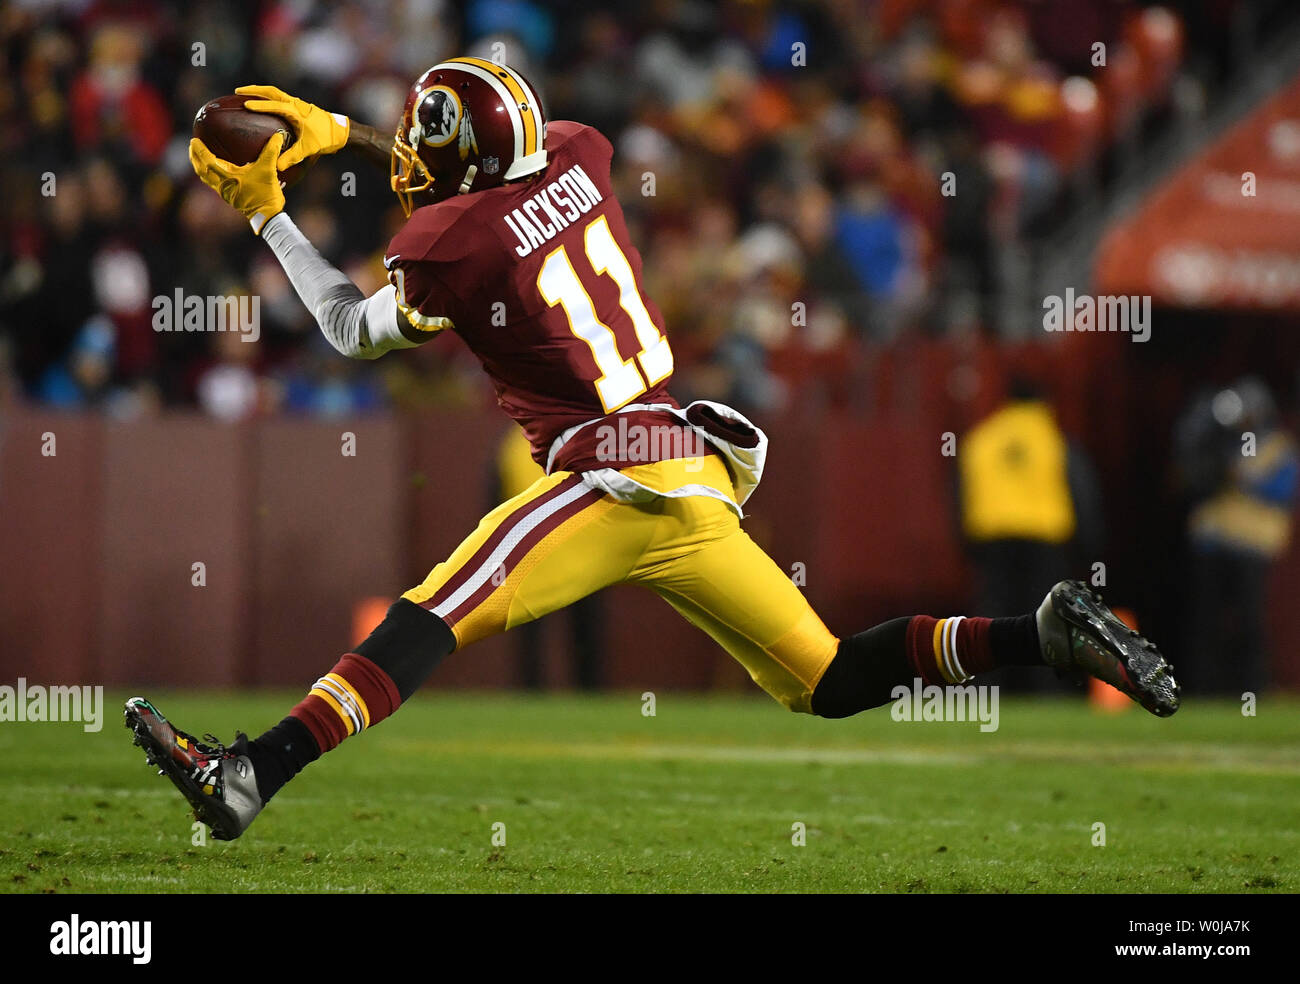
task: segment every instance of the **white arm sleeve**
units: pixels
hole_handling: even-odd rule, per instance
[[[416,347],[419,343],[410,340],[401,334],[395,287],[388,283],[368,299],[350,279],[321,256],[284,211],[265,223],[261,236],[274,252],[299,296],[316,319],[321,331],[333,347],[345,356],[360,359],[374,359],[393,349]]]

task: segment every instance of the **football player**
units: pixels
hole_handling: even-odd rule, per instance
[[[219,840],[239,837],[280,788],[310,762],[397,711],[446,656],[479,640],[551,612],[612,584],[632,581],[653,591],[736,658],[761,688],[790,710],[839,719],[887,703],[896,684],[956,685],[997,666],[1034,665],[1081,669],[1120,689],[1155,715],[1170,716],[1179,706],[1179,688],[1158,649],[1126,626],[1080,581],[1055,584],[1036,612],[1008,618],[904,616],[842,639],[832,635],[789,577],[741,530],[742,506],[761,480],[767,437],[727,406],[702,401],[682,408],[669,392],[675,362],[661,314],[643,289],[641,265],[610,183],[611,143],[595,129],[575,122],[547,121],[538,93],[518,71],[489,61],[465,56],[436,64],[413,82],[393,138],[264,85],[242,87],[250,108],[289,119],[298,139],[285,151],[277,134],[254,162],[239,167],[218,159],[196,138],[189,149],[197,175],[243,215],[276,257],[328,341],[344,356],[369,360],[455,332],[479,358],[506,413],[522,428],[545,477],[489,513],[452,554],[394,603],[372,635],[323,674],[288,715],[255,740],[241,733],[228,748],[209,736],[203,742],[176,728],[144,697],[127,701],[126,718],[138,744],[182,792]],[[391,187],[409,218],[385,252],[389,283],[369,297],[319,255],[288,214],[277,170],[348,146],[388,164]]]

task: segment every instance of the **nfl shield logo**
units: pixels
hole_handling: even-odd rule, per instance
[[[499,158],[494,156],[483,157],[483,169],[485,174],[490,175],[497,173],[499,169]]]

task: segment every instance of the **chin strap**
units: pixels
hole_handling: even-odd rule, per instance
[[[472,184],[477,174],[478,170],[476,165],[470,164],[467,169],[463,180],[458,189],[458,194],[465,194],[469,192]]]

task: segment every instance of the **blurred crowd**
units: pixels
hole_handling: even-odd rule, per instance
[[[436,60],[466,51],[507,61],[530,77],[546,96],[548,115],[597,125],[615,143],[615,182],[644,259],[648,291],[664,311],[678,357],[680,397],[707,393],[747,408],[774,409],[811,389],[837,400],[845,372],[864,351],[915,334],[995,332],[998,250],[1051,225],[1101,171],[1107,156],[1166,103],[1190,46],[1188,13],[1121,0],[809,0],[797,2],[669,0],[605,6],[584,2],[397,0],[170,3],[159,0],[14,0],[0,8],[0,167],[0,371],[25,398],[60,407],[97,407],[122,418],[185,404],[229,420],[278,410],[322,415],[483,399],[485,389],[468,354],[450,342],[372,365],[341,360],[326,346],[268,250],[190,170],[186,149],[196,108],[242,83],[265,82],[387,130],[398,118],[408,82]],[[289,208],[311,240],[369,293],[383,282],[380,255],[402,218],[385,176],[344,153],[320,162],[289,194]],[[261,337],[154,331],[151,301],[179,289],[186,294],[258,297]]]

